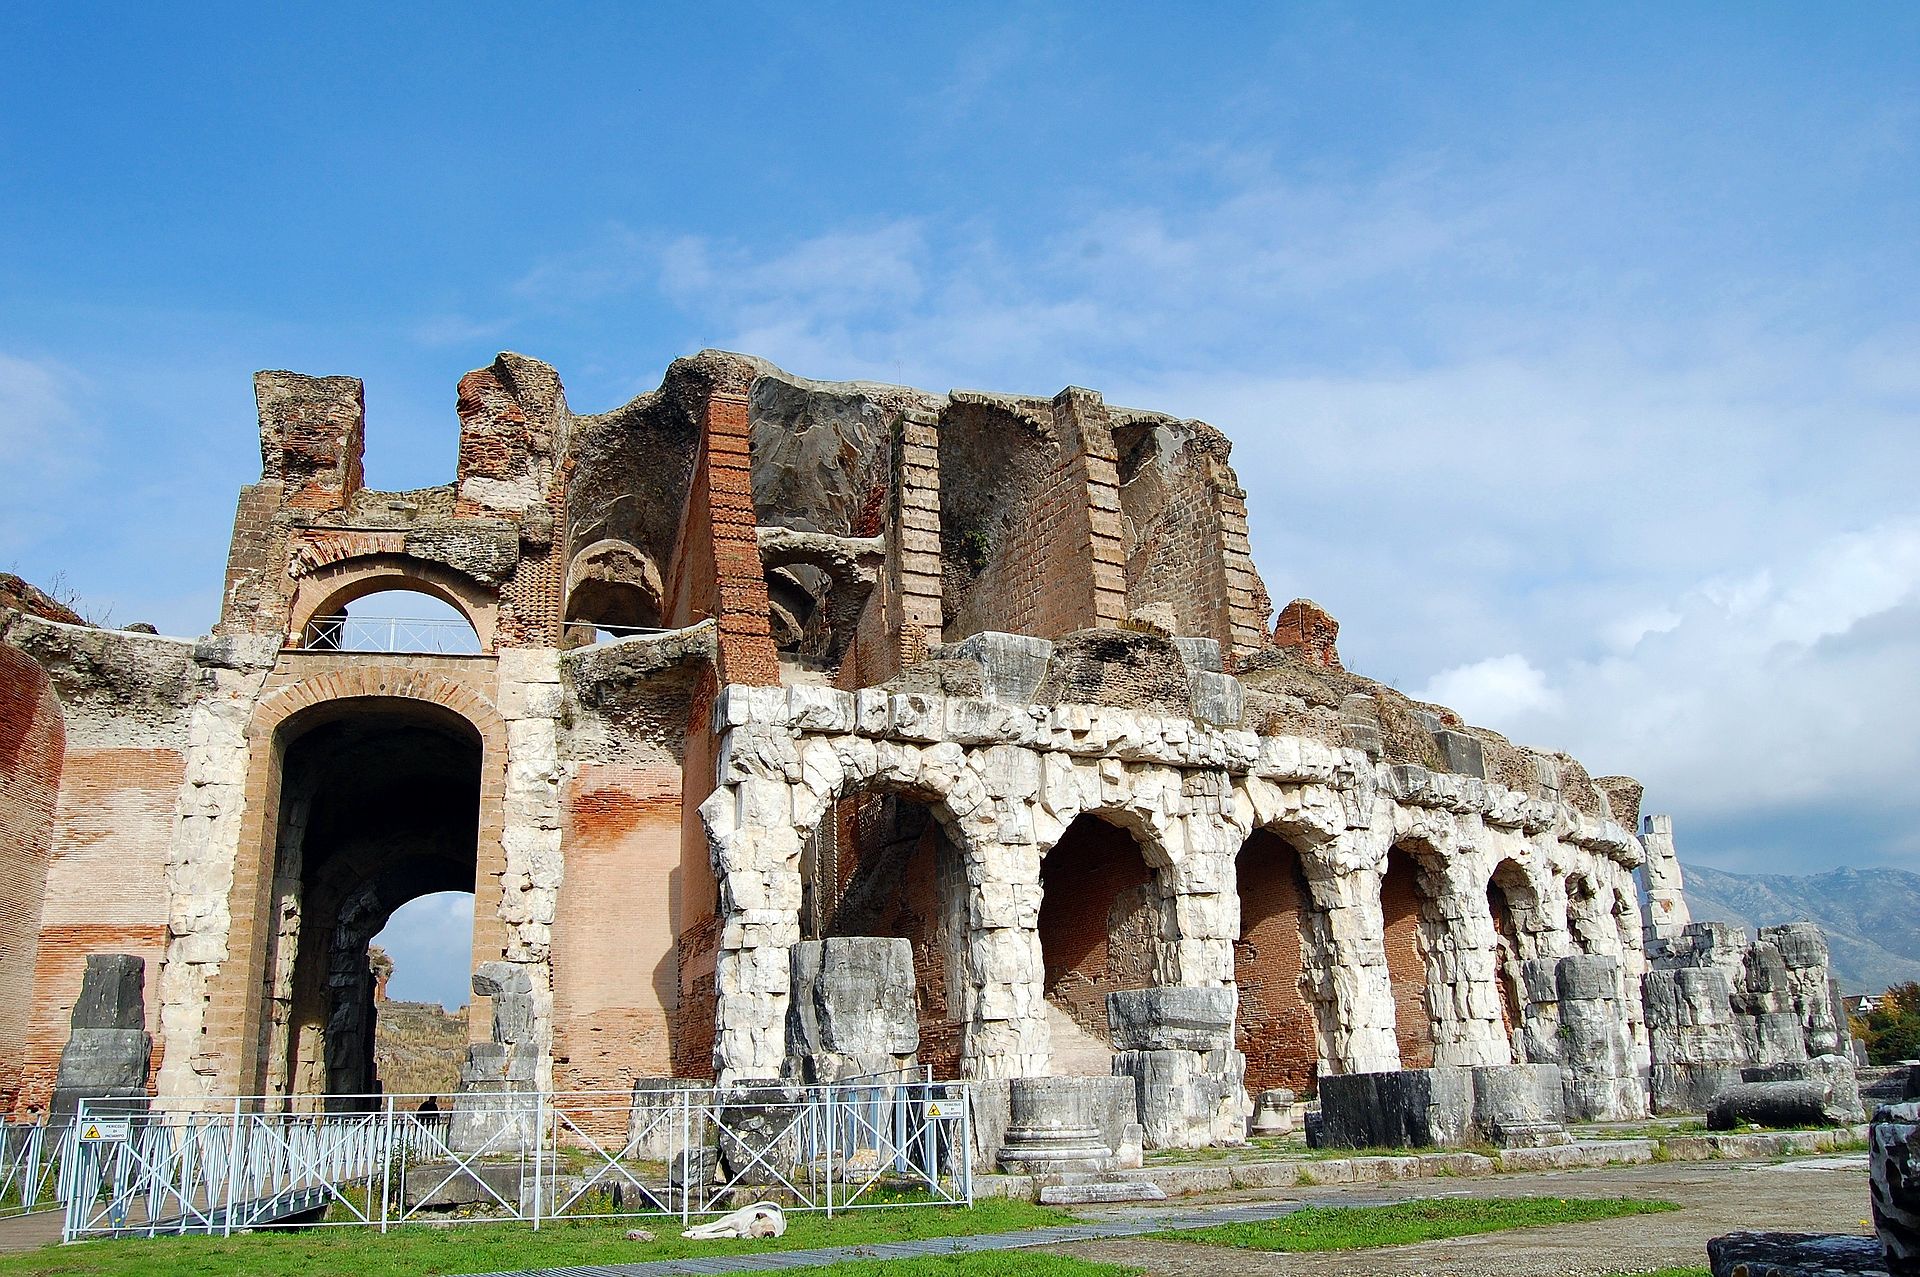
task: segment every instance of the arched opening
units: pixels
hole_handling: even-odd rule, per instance
[[[901,937],[912,944],[917,994],[920,1063],[932,1065],[937,1076],[958,1076],[963,1025],[966,1018],[965,977],[967,880],[962,855],[927,803],[906,794],[867,791],[848,796],[831,805],[803,846],[801,930],[804,939],[856,936]]]
[[[1303,989],[1305,957],[1310,945],[1324,946],[1324,915],[1315,907],[1299,853],[1286,840],[1269,830],[1258,830],[1243,845],[1236,860],[1236,877],[1240,906],[1240,933],[1234,945],[1234,978],[1238,991],[1236,1045],[1246,1057],[1246,1082],[1250,1093],[1283,1086],[1304,1095],[1316,1089],[1319,1054],[1316,1014]]]
[[[333,600],[307,622],[302,646],[310,650],[450,654],[473,654],[482,650],[481,638],[463,610],[439,596],[422,589],[393,588],[374,591],[343,602]]]
[[[1403,845],[1391,849],[1381,884],[1381,908],[1385,954],[1393,1000],[1396,1036],[1403,1070],[1431,1068],[1434,1055],[1434,1016],[1431,975],[1441,922],[1435,918],[1431,893],[1421,882],[1424,869],[1418,859],[1425,854]]]
[[[403,904],[436,893],[476,890],[482,741],[470,723],[437,705],[391,698],[332,703],[290,722],[283,747],[271,895],[266,1031],[269,1091],[282,1096],[362,1096],[375,1091],[376,988],[368,948]],[[329,1107],[355,1107],[364,1101],[329,1099]]]
[[[467,1008],[471,995],[474,895],[468,890],[421,895],[395,909],[369,946],[373,983],[375,1089],[389,1095],[434,1096],[443,1112],[458,1084],[460,1067],[469,1038]]]
[[[1058,1075],[1109,1075],[1113,1050],[1106,1006],[1107,993],[1158,984],[1159,950],[1165,932],[1161,890],[1133,834],[1094,815],[1078,816],[1041,862],[1042,902],[1037,923],[1044,971],[1043,986],[1051,1035],[1051,1073]]]
[[[1538,899],[1522,866],[1508,858],[1495,867],[1487,886],[1487,901],[1495,932],[1495,974],[1499,992],[1502,1023],[1515,1062],[1528,1059],[1523,1028],[1526,1021],[1526,985],[1521,963],[1537,955],[1533,952],[1532,935],[1537,921]]]
[[[565,640],[570,647],[662,628],[664,621],[664,592],[658,571],[650,557],[632,545],[608,539],[588,546],[577,553],[569,570],[565,616]]]

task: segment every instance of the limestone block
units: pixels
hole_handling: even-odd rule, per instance
[[[1112,992],[1107,995],[1107,1014],[1115,1050],[1171,1050],[1208,1051],[1233,1046],[1234,991],[1230,986],[1192,987],[1173,986]]]
[[[942,649],[943,653],[979,664],[982,672],[982,692],[987,699],[999,702],[1024,705],[1034,701],[1036,692],[1045,678],[1054,647],[1050,641],[1028,636],[987,631],[971,635],[961,642]]]
[[[1009,1118],[1003,1143],[996,1156],[1000,1167],[1014,1174],[1058,1174],[1100,1172],[1115,1169],[1118,1157],[1101,1132],[1095,1113],[1103,1093],[1112,1094],[1104,1079],[1067,1077],[1013,1078],[1008,1087]]]
[[[906,939],[871,937],[838,937],[820,941],[803,941],[791,947],[791,981],[787,1035],[787,1075],[809,1083],[825,1083],[910,1069],[919,1043],[912,946]]]
[[[1727,1087],[1714,1097],[1707,1109],[1707,1124],[1710,1130],[1734,1130],[1746,1122],[1769,1127],[1845,1124],[1853,1115],[1835,1105],[1830,1086],[1819,1081],[1782,1081],[1740,1082]]]

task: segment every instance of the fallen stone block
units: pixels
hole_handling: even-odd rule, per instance
[[[1768,1127],[1823,1125],[1841,1125],[1851,1120],[1853,1113],[1836,1105],[1830,1085],[1815,1081],[1742,1082],[1729,1087],[1714,1098],[1707,1111],[1707,1124],[1710,1130],[1728,1131],[1746,1123]]]

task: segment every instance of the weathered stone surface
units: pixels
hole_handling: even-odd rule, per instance
[[[1878,1108],[1875,1113],[1869,1135],[1870,1192],[1875,1226],[1890,1271],[1899,1274],[1920,1273],[1920,1104],[1905,1103]]]
[[[1742,1082],[1728,1087],[1716,1096],[1707,1109],[1707,1126],[1713,1130],[1732,1130],[1745,1123],[1769,1127],[1787,1127],[1819,1124],[1836,1125],[1850,1120],[1849,1112],[1834,1103],[1830,1087],[1818,1081],[1770,1081],[1766,1082]]]
[[[1846,1235],[1740,1232],[1708,1240],[1709,1268],[1714,1277],[1889,1277],[1884,1255],[1876,1238]]]
[[[1223,986],[1204,987],[1170,986],[1113,992],[1107,995],[1107,1013],[1115,1050],[1181,1050],[1203,1052],[1232,1047],[1234,990]]]
[[[907,940],[875,937],[840,937],[799,943],[791,949],[792,983],[788,1023],[789,1076],[813,1084],[899,1073],[912,1067],[919,1040],[912,948]]]

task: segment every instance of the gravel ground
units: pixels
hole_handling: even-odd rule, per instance
[[[1731,1163],[1671,1163],[1459,1181],[1440,1180],[1347,1189],[1298,1189],[1287,1195],[1319,1204],[1357,1206],[1424,1196],[1632,1196],[1675,1201],[1683,1209],[1670,1213],[1511,1231],[1364,1251],[1282,1255],[1191,1243],[1136,1240],[1078,1243],[1057,1250],[1082,1258],[1135,1265],[1159,1277],[1265,1277],[1275,1273],[1326,1275],[1377,1274],[1404,1277],[1577,1277],[1584,1275],[1641,1273],[1667,1266],[1706,1266],[1706,1240],[1736,1230],[1870,1233],[1865,1157],[1856,1154],[1773,1164]]]

